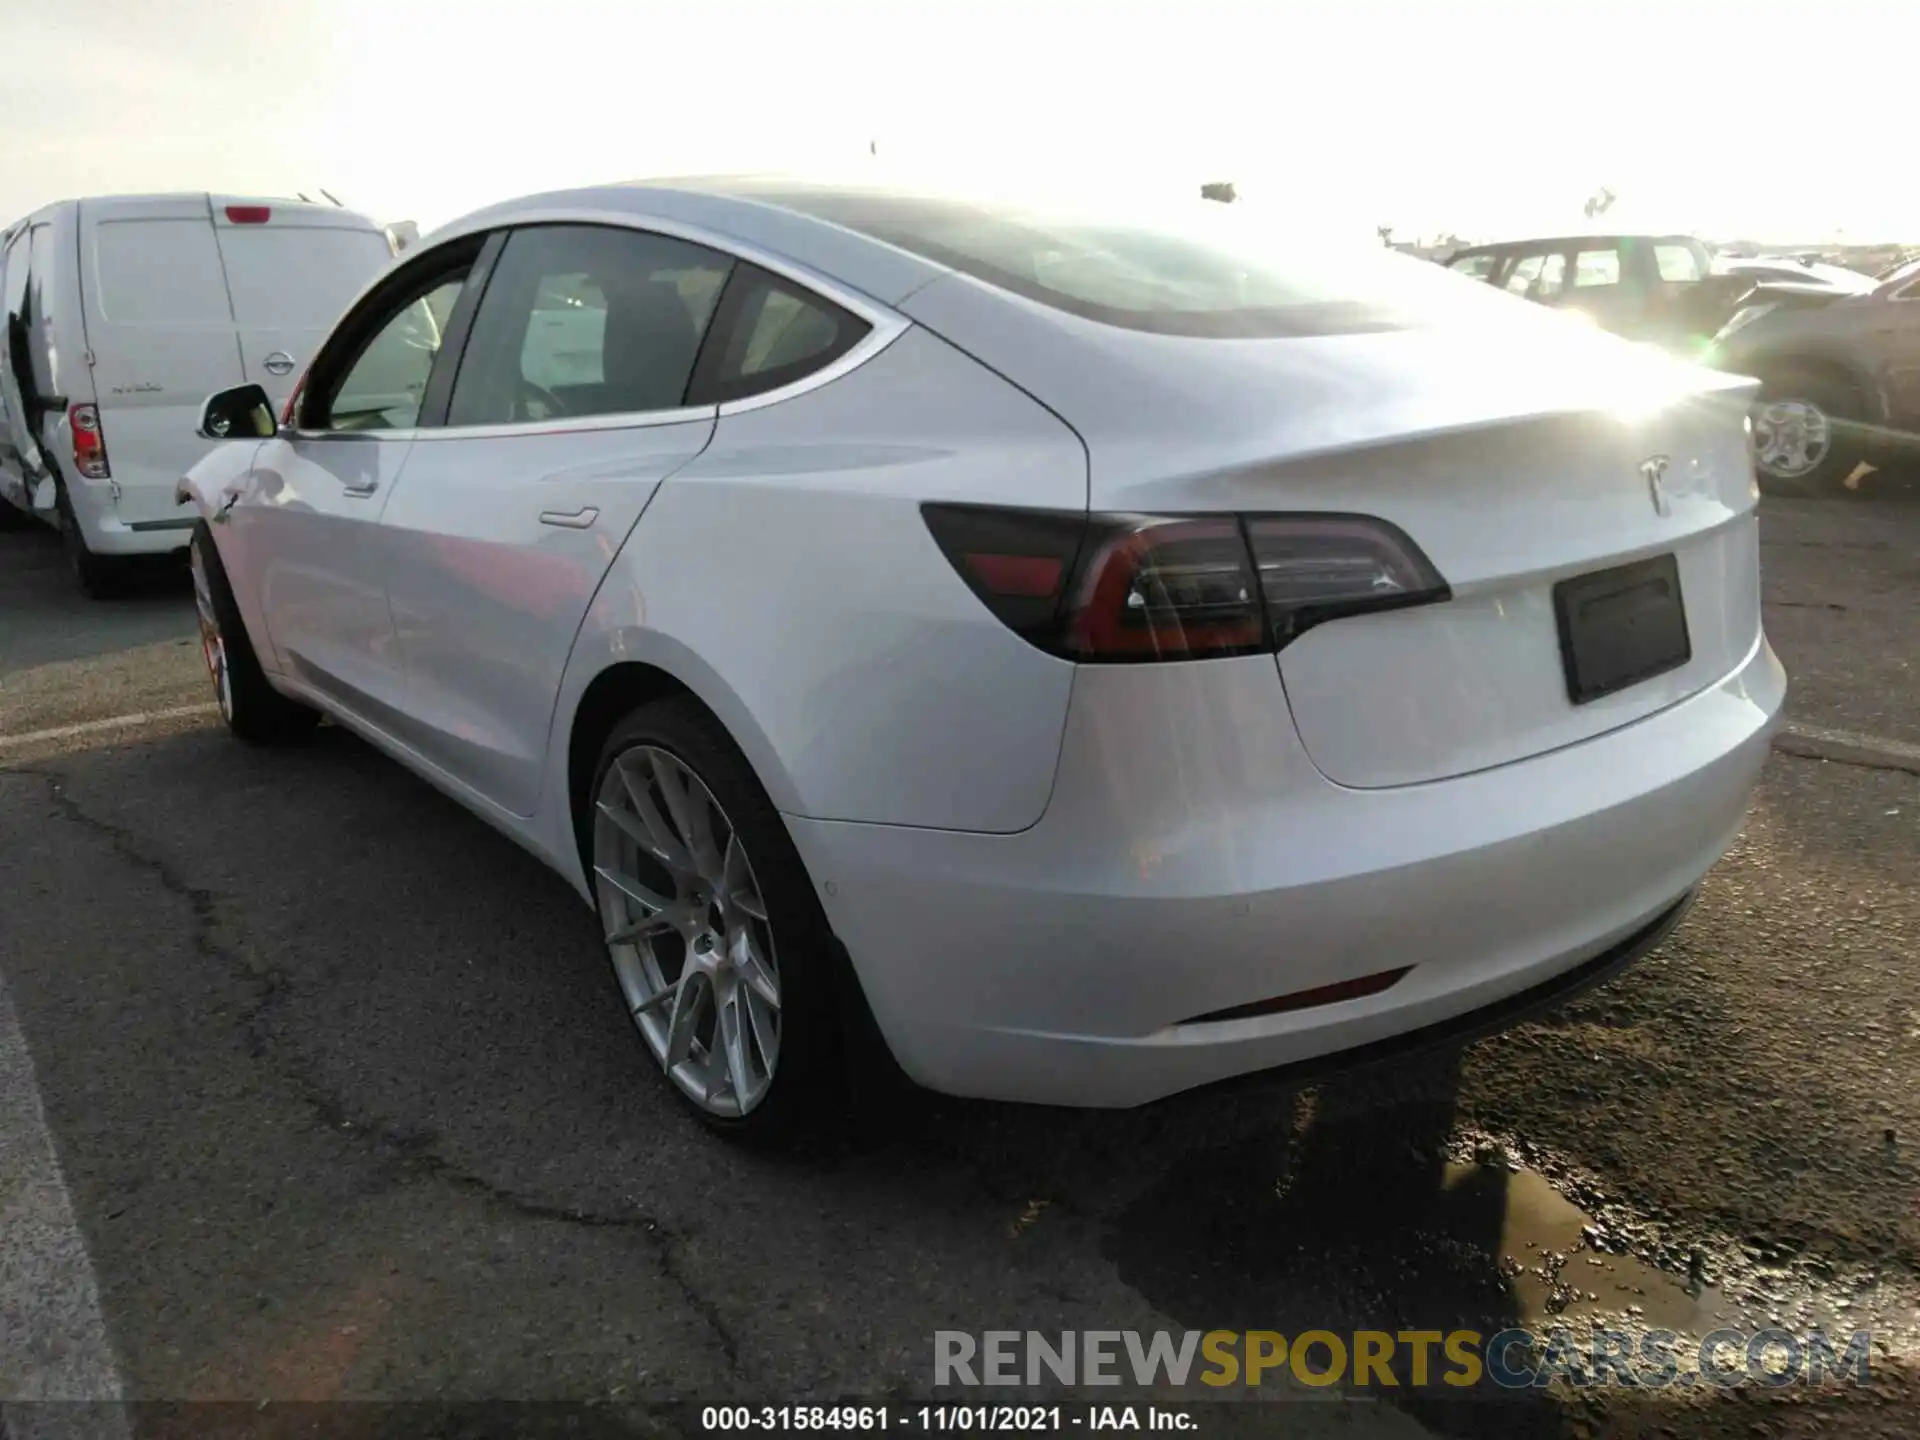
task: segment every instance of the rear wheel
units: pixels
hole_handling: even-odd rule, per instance
[[[1863,459],[1865,450],[1861,425],[1866,410],[1854,388],[1839,377],[1816,370],[1786,368],[1764,376],[1761,397],[1753,412],[1755,456],[1762,484],[1770,493],[1805,494],[1837,490]]]
[[[596,769],[588,828],[591,877],[616,981],[643,1042],[683,1101],[711,1127],[740,1138],[786,1140],[804,1132],[834,1100],[840,1029],[834,1001],[832,936],[803,864],[773,804],[724,729],[693,701],[677,698],[643,705],[616,727],[604,746]]]
[[[224,568],[205,521],[196,525],[188,550],[202,650],[223,721],[234,734],[252,743],[276,743],[309,733],[320,719],[319,713],[278,693],[267,680],[240,617]]]
[[[69,569],[82,592],[94,599],[115,598],[125,591],[128,572],[126,561],[118,557],[97,555],[89,549],[84,535],[75,516],[64,483],[56,487],[56,507],[59,532]]]

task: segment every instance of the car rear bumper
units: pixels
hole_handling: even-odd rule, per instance
[[[934,1089],[974,1096],[1087,1106],[1127,1106],[1230,1077],[1311,1060],[1453,1022],[1657,942],[1663,922],[1737,836],[1785,694],[1784,672],[1762,638],[1734,672],[1709,689],[1632,724],[1555,752],[1444,781],[1362,792],[1330,783],[1306,759],[1267,658],[1082,670],[1076,681],[1053,799],[1038,824],[1016,835],[981,835],[790,818],[789,824],[891,1049],[909,1075]],[[1379,993],[1243,1018],[1202,1017],[1405,967],[1407,973]]]

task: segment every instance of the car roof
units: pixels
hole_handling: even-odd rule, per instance
[[[806,194],[852,198],[863,195],[912,193],[884,186],[838,185],[768,175],[724,175],[652,179],[537,194],[486,207],[440,228],[408,251],[410,255],[459,236],[508,225],[575,220],[644,224],[691,239],[713,241],[770,267],[807,280],[808,272],[892,306],[950,270],[935,262],[783,204]]]
[[[1623,240],[1638,240],[1654,242],[1676,241],[1699,244],[1698,238],[1679,231],[1632,231],[1610,230],[1515,238],[1459,247],[1451,253],[1455,258],[1469,254],[1496,253],[1519,249],[1531,249],[1543,247],[1601,244],[1616,244]]]

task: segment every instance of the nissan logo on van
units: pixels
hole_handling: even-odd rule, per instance
[[[283,351],[275,351],[266,356],[263,361],[263,366],[268,373],[277,377],[286,375],[292,371],[295,365],[294,359]]]

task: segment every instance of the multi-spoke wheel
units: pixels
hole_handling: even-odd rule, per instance
[[[723,1129],[773,1133],[797,1118],[793,1111],[818,1089],[834,1044],[825,922],[789,835],[743,759],[717,724],[695,705],[675,699],[643,707],[616,729],[603,751],[590,797],[588,845],[593,885],[619,990],[645,1044],[677,1089],[708,1122]]]
[[[1752,412],[1755,463],[1767,488],[1780,491],[1813,491],[1834,486],[1855,468],[1860,458],[1857,396],[1836,378],[1821,373],[1787,370],[1766,377],[1762,398]]]
[[[205,521],[197,525],[189,545],[189,558],[202,651],[221,716],[232,732],[249,741],[265,743],[288,739],[311,730],[321,717],[315,711],[284,696],[272,688],[260,666],[237,607],[224,566]]]

